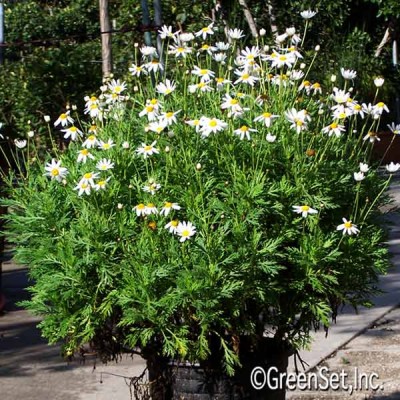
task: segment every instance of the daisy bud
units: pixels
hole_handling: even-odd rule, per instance
[[[134,43],[134,47],[137,48],[139,47],[139,45],[136,41],[136,43]]]
[[[360,173],[361,172],[365,173],[368,172],[369,168],[368,164],[364,163],[360,163],[359,165],[360,169]]]
[[[62,183],[64,186],[67,184],[67,180],[65,179],[64,180],[63,178]]]
[[[384,83],[384,78],[380,77],[378,77],[374,79],[374,83],[377,88],[381,87]]]
[[[316,45],[315,47],[315,51],[317,52],[320,51],[320,45]]]
[[[332,83],[336,81],[337,78],[335,74],[332,74],[330,79]]]
[[[74,103],[71,107],[73,111],[76,111],[77,109],[77,107]]]
[[[169,138],[173,138],[175,135],[174,131],[168,131],[167,135]]]
[[[33,157],[31,160],[32,164],[33,163],[37,161],[36,157]]]
[[[300,69],[304,69],[306,66],[306,64],[305,63],[301,63],[300,65]]]
[[[31,124],[31,120],[28,120],[27,123],[29,126]]]
[[[323,109],[319,109],[318,112],[319,115],[323,115],[324,114],[324,110]]]
[[[120,211],[123,207],[123,204],[122,203],[118,203],[117,207]]]
[[[125,149],[129,149],[130,145],[129,146],[129,142],[125,141],[124,143],[123,141],[122,147]]]
[[[28,137],[32,138],[34,135],[34,131],[30,131],[26,134],[28,134]]]
[[[168,153],[170,152],[170,147],[168,146],[165,147],[165,152]]]
[[[259,35],[261,36],[265,36],[266,35],[266,31],[263,27],[261,30],[260,28]]]
[[[102,85],[101,87],[100,85],[100,90],[103,92],[107,91],[108,88],[107,85]]]
[[[134,92],[138,92],[139,91],[139,87],[138,86],[134,86],[133,88]]]
[[[197,163],[196,168],[198,171],[201,170],[202,166],[200,163]]]
[[[273,135],[269,133],[266,136],[266,140],[270,143],[276,142],[275,141],[276,139],[276,135]]]
[[[130,189],[134,188],[133,187],[133,185],[131,184],[127,187]]]
[[[270,48],[268,45],[265,45],[263,49],[265,52],[269,52]]]
[[[51,119],[50,116],[46,115],[44,117],[44,121],[47,123],[49,123]]]

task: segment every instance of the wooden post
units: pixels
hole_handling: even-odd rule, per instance
[[[144,31],[144,39],[146,46],[152,46],[152,41],[150,29],[150,15],[147,0],[141,0],[142,16],[142,20]]]
[[[111,38],[111,26],[108,9],[108,0],[99,0],[100,18],[101,39],[102,47],[102,69],[103,77],[108,77],[112,72],[112,61]]]
[[[4,62],[4,49],[2,45],[4,44],[4,5],[2,1],[0,0],[0,64],[1,66]]]
[[[159,0],[153,0],[154,12],[154,20],[155,24],[158,28],[162,26],[162,14],[161,1]],[[159,57],[161,63],[163,63],[163,48],[162,41],[159,35],[157,34],[156,44],[157,50]]]

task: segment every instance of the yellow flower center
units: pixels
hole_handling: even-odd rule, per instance
[[[182,238],[183,237],[187,237],[190,236],[190,231],[186,229],[187,230],[183,230],[181,233]]]
[[[122,87],[121,86],[117,86],[115,87],[114,88],[114,92],[119,94],[122,90]]]
[[[95,96],[93,96],[89,99],[94,102],[95,101],[97,100],[97,97]]]
[[[338,126],[338,124],[334,122],[335,123],[330,124],[330,128],[332,129],[336,129]]]
[[[310,86],[310,82],[306,80],[306,81],[303,82],[303,86],[307,87]]]
[[[86,173],[85,175],[84,173],[84,178],[87,179],[91,179],[92,177],[92,173]]]
[[[378,102],[380,103],[377,103],[377,107],[382,108],[386,105],[382,102]]]
[[[204,27],[203,29],[202,27],[202,32],[209,32],[210,27],[209,29],[209,27]]]
[[[99,180],[98,185],[102,187],[105,186],[106,182],[107,181],[101,180],[103,181],[100,181]]]
[[[242,126],[241,126],[240,130],[244,132],[246,132],[250,129],[246,126],[244,125]]]
[[[358,104],[354,106],[354,109],[358,111],[362,109],[362,107]]]
[[[310,208],[310,207],[306,205],[302,205],[304,206],[301,206],[301,210],[304,212],[308,212]]]
[[[142,203],[141,203],[137,205],[137,209],[141,210],[145,209],[145,205]]]
[[[298,120],[295,121],[297,126],[303,126],[304,122],[303,121],[298,119]]]
[[[193,120],[193,125],[197,126],[198,124],[199,126],[200,120],[196,119],[197,120]]]
[[[287,60],[287,56],[285,55],[281,55],[279,58],[280,61],[286,61]]]
[[[103,149],[109,149],[110,148],[110,144],[108,143],[104,143],[103,145]]]
[[[208,70],[206,69],[201,69],[200,71],[200,75],[207,75],[208,74]]]
[[[67,114],[63,113],[60,115],[60,119],[61,119],[63,120],[67,118]]]
[[[265,118],[269,118],[273,115],[272,114],[268,112],[264,112],[266,113],[263,113],[263,117]]]
[[[236,99],[231,99],[230,102],[231,105],[235,105],[239,103],[240,102]]]
[[[148,203],[147,206],[149,208],[154,208],[154,204],[152,203]]]
[[[178,49],[177,47],[177,52],[184,52],[184,48],[183,47],[179,47]]]
[[[216,82],[220,84],[224,82],[224,78],[216,78]]]
[[[154,111],[154,107],[152,106],[146,106],[146,112],[150,113]]]
[[[80,154],[84,156],[87,156],[89,153],[90,152],[86,149],[84,149],[80,151]]]
[[[242,75],[242,79],[244,80],[249,78],[251,76],[247,73],[245,73]]]
[[[152,230],[154,231],[155,229],[156,231],[157,225],[155,221],[152,221],[148,223],[148,227]]]
[[[351,221],[348,221],[344,223],[344,227],[348,229],[352,227],[352,225]]]
[[[98,108],[97,104],[91,104],[90,107],[91,110],[98,109]]]
[[[89,129],[90,132],[95,131],[97,129],[96,125],[91,125],[91,127]]]
[[[158,100],[153,98],[150,102],[152,105],[157,105],[158,104]]]
[[[95,141],[96,139],[95,135],[90,135],[88,138],[89,141]]]
[[[314,83],[313,86],[316,90],[317,89],[321,88],[321,85],[318,83]]]
[[[346,114],[344,112],[340,112],[342,113],[339,113],[339,118],[342,119],[346,118]]]
[[[57,169],[52,169],[51,171],[51,175],[54,176],[58,176],[59,174],[59,170]]]
[[[164,207],[167,208],[171,208],[172,207],[172,203],[170,202],[165,202],[165,203]]]
[[[152,150],[152,146],[150,145],[148,145],[144,147],[144,150],[148,152],[148,151]]]
[[[179,223],[179,220],[172,220],[170,224],[172,225],[170,226],[177,227]]]
[[[198,88],[202,88],[206,86],[204,82],[200,82],[198,85]]]
[[[209,122],[209,126],[212,127],[216,127],[217,125],[217,121],[216,120],[212,120]]]
[[[166,115],[167,118],[169,118],[173,117],[174,113],[172,112],[167,112]]]
[[[203,50],[208,50],[210,46],[206,44],[203,44],[202,47]]]
[[[77,128],[73,126],[69,128],[71,130],[69,131],[76,132],[77,130]]]
[[[369,131],[368,134],[370,137],[375,137],[376,135],[376,133],[372,131]]]

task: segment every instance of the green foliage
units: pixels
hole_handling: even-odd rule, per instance
[[[378,274],[385,271],[388,263],[378,206],[386,202],[383,193],[391,178],[383,179],[371,164],[362,181],[356,181],[353,174],[370,158],[371,146],[369,133],[378,127],[382,109],[375,105],[370,115],[360,115],[359,100],[349,98],[347,80],[341,93],[333,84],[305,86],[307,75],[298,79],[297,62],[286,44],[265,51],[267,43],[260,39],[261,56],[249,48],[237,59],[240,42],[234,41],[226,52],[226,65],[216,61],[200,46],[210,38],[199,38],[190,45],[192,52],[183,59],[170,52],[166,57],[165,72],[131,77],[132,90],[126,98],[126,84],[119,81],[108,82],[101,95],[88,99],[87,108],[93,103],[101,113],[85,122],[75,110],[70,115],[84,132],[84,139],[77,132],[64,151],[49,149],[44,163],[37,159],[35,142],[16,154],[19,175],[8,177],[9,197],[2,202],[9,207],[7,233],[16,246],[17,260],[30,266],[32,299],[24,305],[44,318],[40,329],[52,344],[64,339],[66,354],[88,342],[106,358],[114,356],[124,347],[140,349],[146,357],[151,350],[170,358],[203,361],[219,350],[226,371],[231,374],[240,361],[235,342],[245,335],[257,343],[266,331],[297,348],[308,343],[311,331],[318,323],[327,326],[341,303],[364,304],[374,292]],[[134,63],[146,70],[157,61],[135,50]],[[155,85],[168,79],[177,86],[162,95]],[[114,166],[102,170],[97,163],[106,157]],[[318,52],[310,51],[308,63],[318,63]],[[349,114],[332,116],[332,112],[343,106]],[[289,66],[270,66],[277,60],[288,60]],[[77,155],[87,157],[84,162],[77,162]],[[214,78],[224,78],[220,87]],[[248,69],[237,68],[243,62]],[[252,77],[255,85],[245,82]],[[335,132],[340,125],[344,132]],[[93,122],[97,133],[93,136]]]

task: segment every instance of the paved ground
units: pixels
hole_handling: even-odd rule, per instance
[[[60,349],[56,346],[48,346],[41,337],[36,327],[38,320],[16,306],[16,301],[26,298],[27,294],[24,290],[27,284],[25,268],[14,264],[8,259],[3,264],[3,284],[7,297],[6,312],[0,318],[0,400],[130,400],[130,393],[124,377],[139,376],[145,367],[143,361],[139,358],[124,357],[119,363],[95,364],[94,360],[78,361],[67,363],[60,356]],[[338,318],[338,322],[331,330],[326,340],[322,332],[316,334],[311,351],[302,353],[302,357],[308,362],[310,368],[317,365],[328,368],[331,375],[345,373],[352,377],[356,368],[362,373],[378,373],[379,379],[372,382],[383,386],[383,390],[371,391],[355,391],[352,396],[342,391],[330,392],[290,392],[287,397],[292,400],[341,399],[363,399],[372,398],[384,400],[400,399],[400,309],[396,308],[400,301],[400,215],[393,213],[391,217],[394,224],[389,243],[393,255],[394,269],[381,280],[381,286],[388,293],[375,299],[377,306],[369,310],[361,309],[359,314],[355,315],[353,310],[345,309]],[[400,205],[400,183],[394,183],[391,190],[397,205]],[[349,378],[347,384],[353,383]],[[365,329],[372,325],[371,329]]]

